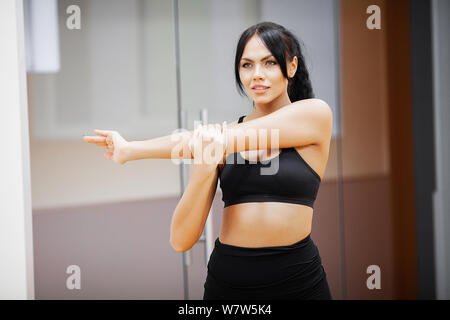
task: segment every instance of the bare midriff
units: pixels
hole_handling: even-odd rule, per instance
[[[237,246],[248,247],[283,246],[295,243],[305,238],[311,231],[313,212],[313,208],[304,205],[287,203],[273,202],[248,202],[232,205],[224,208],[222,216],[222,221],[219,239],[221,243]]]

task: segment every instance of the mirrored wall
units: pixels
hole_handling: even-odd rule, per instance
[[[333,111],[333,132],[327,166],[315,205],[311,237],[318,247],[334,299],[388,299],[397,297],[399,287],[396,230],[392,199],[390,110],[392,95],[389,79],[389,28],[370,30],[366,27],[368,1],[353,2],[349,0],[248,0],[244,1],[192,0],[175,1],[155,0],[78,0],[59,0],[55,14],[59,55],[59,70],[37,71],[30,66],[28,77],[36,299],[185,299],[185,290],[182,256],[169,245],[170,221],[183,189],[179,166],[168,159],[144,159],[119,166],[106,159],[103,149],[82,142],[82,135],[94,135],[94,129],[116,130],[128,141],[149,139],[168,135],[178,128],[180,112],[183,113],[183,127],[191,131],[202,110],[206,109],[209,123],[232,122],[252,111],[252,101],[237,94],[234,75],[234,57],[238,39],[245,28],[262,21],[272,21],[285,26],[299,38],[310,75],[315,96],[327,102]],[[204,244],[199,242],[191,251],[188,272],[189,299],[201,299],[206,275]],[[223,206],[221,191],[218,187],[212,208],[214,239],[219,235]],[[66,283],[73,265],[80,267],[81,290],[67,288]],[[378,269],[382,276],[381,289],[369,276]],[[31,35],[32,41],[45,43],[47,39]],[[174,22],[174,5],[177,5],[178,20]],[[384,11],[386,1],[376,1]],[[79,27],[73,27],[78,12]],[[382,15],[382,25],[389,20]],[[27,8],[32,12],[35,2]]]

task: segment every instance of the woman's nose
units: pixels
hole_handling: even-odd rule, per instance
[[[253,76],[254,79],[259,78],[263,78],[264,76],[261,69],[263,69],[258,65],[257,64],[255,68],[254,71],[255,69]]]

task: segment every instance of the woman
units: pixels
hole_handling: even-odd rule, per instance
[[[204,287],[204,299],[332,299],[319,252],[310,236],[313,213],[313,206],[328,158],[332,127],[332,112],[324,101],[314,98],[309,76],[297,38],[282,26],[267,21],[252,26],[243,32],[238,42],[235,60],[235,75],[239,91],[253,100],[253,111],[225,127],[201,126],[194,131],[180,133],[177,137],[182,139],[182,154],[173,151],[177,146],[172,137],[166,136],[144,141],[126,142],[116,131],[95,130],[101,137],[85,137],[85,141],[109,148],[113,152],[106,152],[106,157],[118,163],[145,158],[195,158],[188,185],[172,216],[170,241],[175,250],[181,252],[189,250],[200,238],[215,194],[219,178],[223,196],[224,206],[220,233],[208,263],[208,272]],[[203,151],[215,147],[215,161],[196,163],[197,159],[205,159]],[[258,145],[252,145],[251,137],[255,138],[255,131]],[[270,174],[263,174],[263,169],[273,168]],[[265,129],[269,133],[263,145]],[[265,150],[269,151],[267,156],[261,155]]]

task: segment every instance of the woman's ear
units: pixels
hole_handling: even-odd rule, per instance
[[[289,70],[288,74],[289,78],[295,77],[294,76],[297,70],[298,62],[297,56],[294,56],[291,63],[289,65]]]

